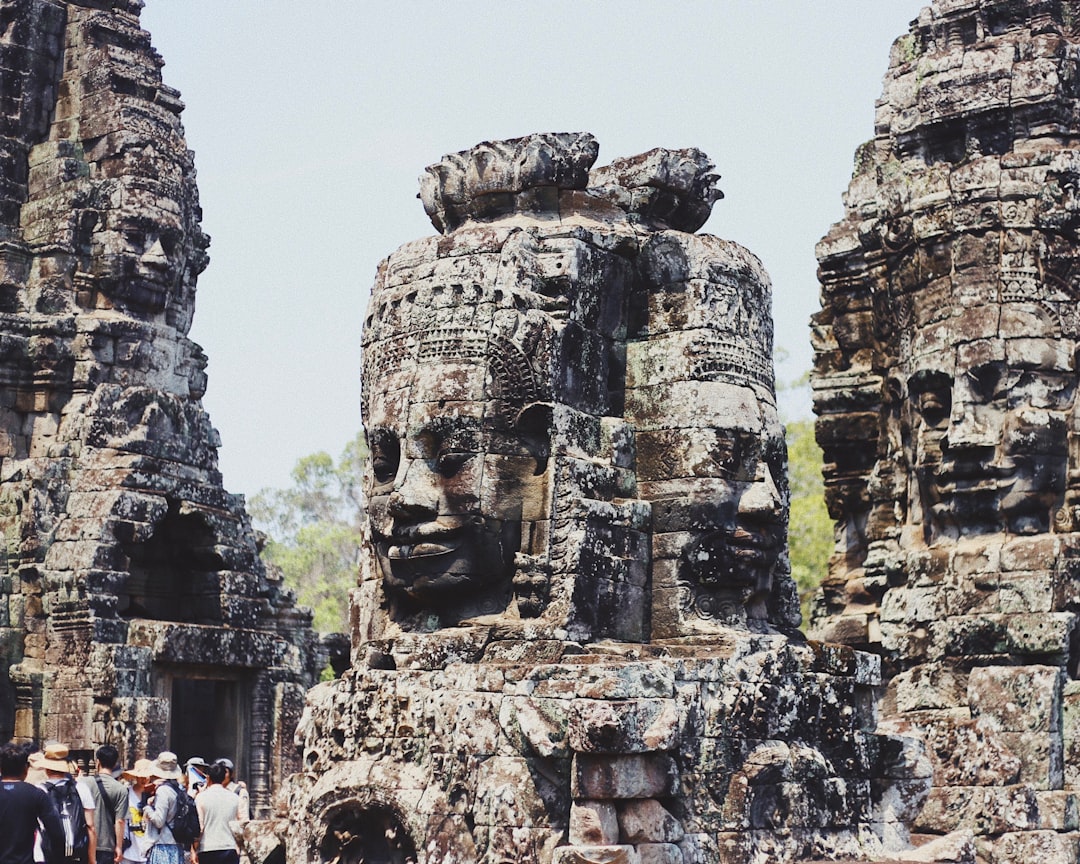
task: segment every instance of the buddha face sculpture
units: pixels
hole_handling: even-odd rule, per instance
[[[928,539],[1004,531],[1017,534],[1047,533],[1064,494],[1067,471],[1069,419],[1075,394],[1074,341],[1053,335],[1045,320],[1021,310],[1009,312],[1018,321],[1023,318],[1024,328],[1002,329],[1003,335],[1022,331],[1023,337],[981,339],[946,345],[919,356],[906,383],[911,411],[911,457]]]
[[[95,232],[94,274],[101,292],[115,302],[138,311],[156,313],[165,309],[171,296],[179,294],[185,281],[192,281],[202,267],[206,240],[195,224],[191,224],[177,202],[178,194],[170,191],[168,184],[146,181],[134,176],[118,177],[119,199],[117,206],[102,211],[102,223]]]
[[[696,473],[710,475],[698,487],[690,505],[690,526],[695,536],[682,553],[680,579],[711,594],[738,592],[750,618],[766,618],[765,605],[772,586],[773,572],[785,540],[787,498],[784,487],[786,448],[783,432],[775,407],[763,400],[752,404],[709,431],[708,451],[695,455]],[[697,605],[710,605],[699,593]]]
[[[373,542],[386,593],[410,606],[448,613],[452,617],[499,612],[507,606],[516,553],[522,550],[522,521],[545,464],[543,449],[526,429],[534,413],[498,396],[500,375],[483,351],[469,351],[469,338],[462,334],[456,354],[447,355],[422,338],[414,346],[418,361],[384,378],[368,377],[376,389],[368,401],[367,432],[370,454],[364,477]]]

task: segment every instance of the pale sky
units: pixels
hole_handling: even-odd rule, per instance
[[[360,328],[377,263],[402,243],[434,232],[416,196],[420,171],[443,155],[489,140],[543,131],[589,131],[601,143],[598,165],[655,147],[700,147],[715,161],[725,195],[703,230],[741,243],[760,256],[773,279],[777,345],[790,355],[778,376],[791,380],[810,366],[808,318],[819,306],[814,245],[839,216],[856,146],[873,136],[873,115],[892,42],[920,12],[921,0],[544,0],[395,0],[148,0],[142,19],[165,61],[164,80],[182,92],[188,145],[194,150],[212,264],[199,280],[193,337],[209,354],[209,388],[204,401],[224,442],[219,456],[228,491],[250,494],[265,486],[285,486],[297,458],[321,449],[336,456],[360,426]],[[806,412],[805,402],[794,401],[788,413]]]

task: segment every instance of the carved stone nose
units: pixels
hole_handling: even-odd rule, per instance
[[[771,471],[762,465],[759,469],[755,482],[750,485],[739,499],[738,512],[744,515],[765,515],[778,511],[780,504],[780,495],[772,476]]]
[[[160,239],[157,239],[151,247],[141,256],[140,261],[143,265],[154,269],[161,270],[167,269],[169,265],[169,260]]]
[[[391,515],[400,518],[435,515],[438,511],[438,491],[433,482],[434,474],[421,459],[414,459],[405,465],[399,477],[399,481],[388,500],[388,509]]]
[[[992,429],[986,424],[980,421],[974,406],[969,403],[954,403],[954,407],[946,434],[946,446],[950,449],[963,449],[991,447],[997,443]]]

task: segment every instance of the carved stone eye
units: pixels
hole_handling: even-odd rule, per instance
[[[444,453],[439,454],[436,461],[436,469],[441,476],[448,478],[457,474],[469,461],[475,454],[469,452],[457,451],[449,451]]]
[[[951,392],[947,389],[934,389],[922,392],[918,396],[918,405],[919,411],[926,423],[931,426],[938,426],[950,416],[951,410]]]
[[[395,435],[387,430],[377,430],[371,435],[370,452],[370,462],[374,478],[379,484],[391,482],[397,473],[400,462],[401,449],[399,440]]]
[[[971,385],[973,395],[982,402],[990,402],[998,396],[1005,377],[1005,366],[1001,363],[988,363],[972,369],[966,373]]]

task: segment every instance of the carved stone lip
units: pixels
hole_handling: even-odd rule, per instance
[[[713,531],[701,538],[693,548],[723,550],[734,559],[753,565],[771,565],[780,545],[778,526],[769,524],[758,527],[739,526]]]
[[[749,549],[765,551],[771,551],[779,545],[779,541],[776,535],[776,528],[769,526],[756,529],[739,526],[734,529],[723,532],[723,536],[730,546],[737,548],[742,547]]]
[[[452,553],[458,549],[460,542],[456,542],[451,544],[431,542],[425,542],[409,545],[389,545],[387,552],[387,557],[392,560],[407,560],[419,558],[429,558]]]
[[[996,493],[1008,490],[1015,484],[1018,478],[1016,469],[1011,466],[985,466],[978,472],[944,470],[937,473],[936,484],[940,494],[944,495],[961,496],[969,494],[984,494],[990,492]]]
[[[377,534],[375,538],[377,543],[386,550],[386,557],[391,560],[404,561],[415,559],[436,557],[456,552],[462,544],[466,530],[470,527],[468,523],[447,526],[437,523],[425,523],[419,525],[398,527],[389,535]]]

